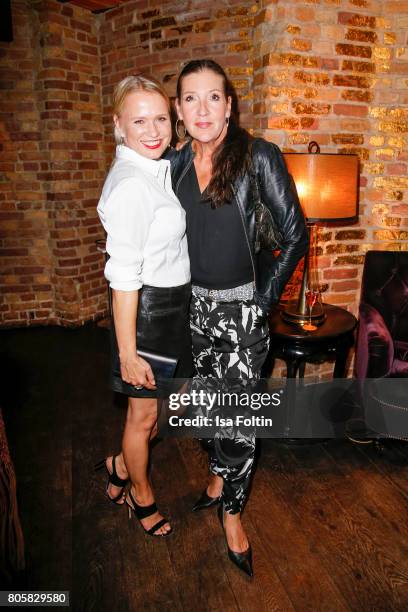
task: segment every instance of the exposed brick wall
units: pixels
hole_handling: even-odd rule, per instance
[[[1,284],[2,288],[1,323],[8,325],[43,323],[78,324],[106,312],[106,289],[102,274],[103,258],[95,249],[95,239],[103,236],[95,208],[105,170],[101,128],[100,73],[97,34],[98,23],[92,14],[79,8],[64,6],[54,0],[31,2],[16,0],[12,3],[14,42],[1,44],[2,64],[2,128],[3,132],[1,198],[0,202],[2,271]]]
[[[170,95],[174,95],[176,76],[183,62],[194,57],[212,57],[225,66],[239,94],[242,124],[287,150],[305,151],[305,145],[312,139],[319,141],[324,152],[356,152],[361,158],[360,223],[354,227],[322,228],[319,240],[319,272],[330,288],[325,300],[356,311],[364,254],[369,248],[406,249],[408,244],[407,161],[407,46],[408,6],[406,0],[259,0],[228,0],[204,3],[196,0],[132,0],[100,16],[53,0],[13,0],[14,43],[0,43],[2,101],[1,108],[0,252],[2,261],[0,324],[56,323],[77,324],[103,314],[107,310],[102,257],[95,251],[94,239],[104,236],[94,210],[113,151],[111,97],[114,84],[124,76],[142,70],[151,73],[166,83]]]
[[[48,243],[48,214],[46,208],[46,195],[43,183],[37,175],[48,167],[47,155],[41,147],[41,119],[38,104],[38,93],[36,77],[40,70],[40,56],[32,50],[37,49],[36,34],[40,27],[37,12],[28,8],[25,2],[14,2],[13,7],[14,43],[0,43],[1,66],[0,71],[1,92],[0,109],[0,127],[1,131],[0,160],[0,319],[3,324],[24,324],[32,320],[42,322],[53,314],[52,259]]]
[[[264,0],[255,20],[254,45],[254,111],[256,132],[287,150],[306,152],[308,141],[315,140],[320,143],[322,152],[358,153],[361,163],[360,217],[358,225],[339,228],[320,228],[318,265],[320,278],[330,286],[324,300],[345,307],[356,313],[359,299],[362,268],[365,252],[370,249],[408,250],[407,160],[408,102],[407,84],[408,55],[407,46],[408,2],[381,0]],[[328,368],[309,367],[309,372],[328,374]]]
[[[98,22],[90,12],[76,7],[65,6],[53,1],[39,3],[38,9],[41,21],[42,69],[40,73],[44,146],[48,149],[50,162],[48,171],[40,176],[46,185],[49,208],[50,247],[54,257],[53,283],[55,288],[55,317],[63,323],[76,324],[93,318],[106,308],[106,287],[103,277],[103,257],[96,251],[95,240],[104,236],[95,210],[105,172],[105,161],[103,151],[103,137],[101,131],[101,101],[98,35]]]
[[[408,249],[407,167],[406,140],[408,110],[406,106],[407,98],[407,47],[408,3],[377,0],[273,0],[265,0],[257,16],[254,43],[255,131],[280,145],[284,150],[305,151],[308,141],[315,140],[321,144],[322,152],[358,153],[361,163],[360,223],[356,226],[333,229],[326,228],[320,232],[318,264],[322,279],[330,283],[326,301],[347,307],[356,312],[364,254],[369,248],[390,249]]]
[[[134,0],[120,6],[101,16],[101,55],[103,107],[107,157],[112,155],[112,135],[111,96],[115,84],[127,75],[141,71],[152,74],[164,83],[170,96],[174,96],[177,75],[183,63],[192,58],[210,57],[221,63],[226,69],[237,91],[240,101],[241,123],[248,128],[252,128],[252,37],[254,16],[257,8],[253,0],[226,0],[222,2],[204,2],[200,0],[182,0],[175,3],[171,0]]]

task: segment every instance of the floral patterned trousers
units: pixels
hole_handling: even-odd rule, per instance
[[[211,388],[211,381],[218,390],[233,391],[239,386],[241,390],[259,379],[262,366],[267,356],[269,345],[269,334],[268,323],[261,310],[253,301],[237,302],[216,302],[207,297],[193,295],[190,310],[190,324],[192,335],[193,355],[196,374],[193,385],[197,387]],[[254,431],[241,431],[235,426],[230,427],[219,427],[213,439],[201,440],[209,452],[209,464],[210,472],[222,477],[224,481],[222,499],[225,511],[235,514],[241,511],[246,500],[253,470],[256,440]]]

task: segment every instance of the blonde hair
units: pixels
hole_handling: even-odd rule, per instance
[[[153,77],[139,73],[139,74],[129,76],[120,81],[116,86],[113,93],[113,115],[120,116],[124,101],[127,95],[135,91],[144,91],[157,93],[165,99],[169,112],[171,107],[170,99],[162,84]],[[116,143],[119,144],[123,141],[122,137],[118,129],[115,124],[114,129],[114,135]]]

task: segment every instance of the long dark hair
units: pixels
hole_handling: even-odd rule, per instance
[[[239,127],[237,97],[232,85],[222,67],[216,62],[210,59],[201,59],[188,62],[181,71],[177,82],[177,99],[181,99],[182,80],[186,75],[206,70],[210,70],[223,78],[223,92],[226,99],[231,95],[232,101],[232,109],[226,136],[213,153],[212,158],[213,174],[207,189],[207,193],[213,207],[219,207],[226,203],[231,203],[233,198],[232,186],[248,167],[248,150],[250,137],[247,131]]]

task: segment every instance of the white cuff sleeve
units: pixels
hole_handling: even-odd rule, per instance
[[[143,252],[153,218],[152,208],[149,204],[147,190],[141,188],[140,182],[133,179],[124,179],[118,185],[110,194],[105,203],[103,214],[104,218],[104,224],[107,235],[106,249],[109,257],[105,267],[105,277],[109,282],[111,288],[124,291],[133,291],[138,289],[142,286]]]

